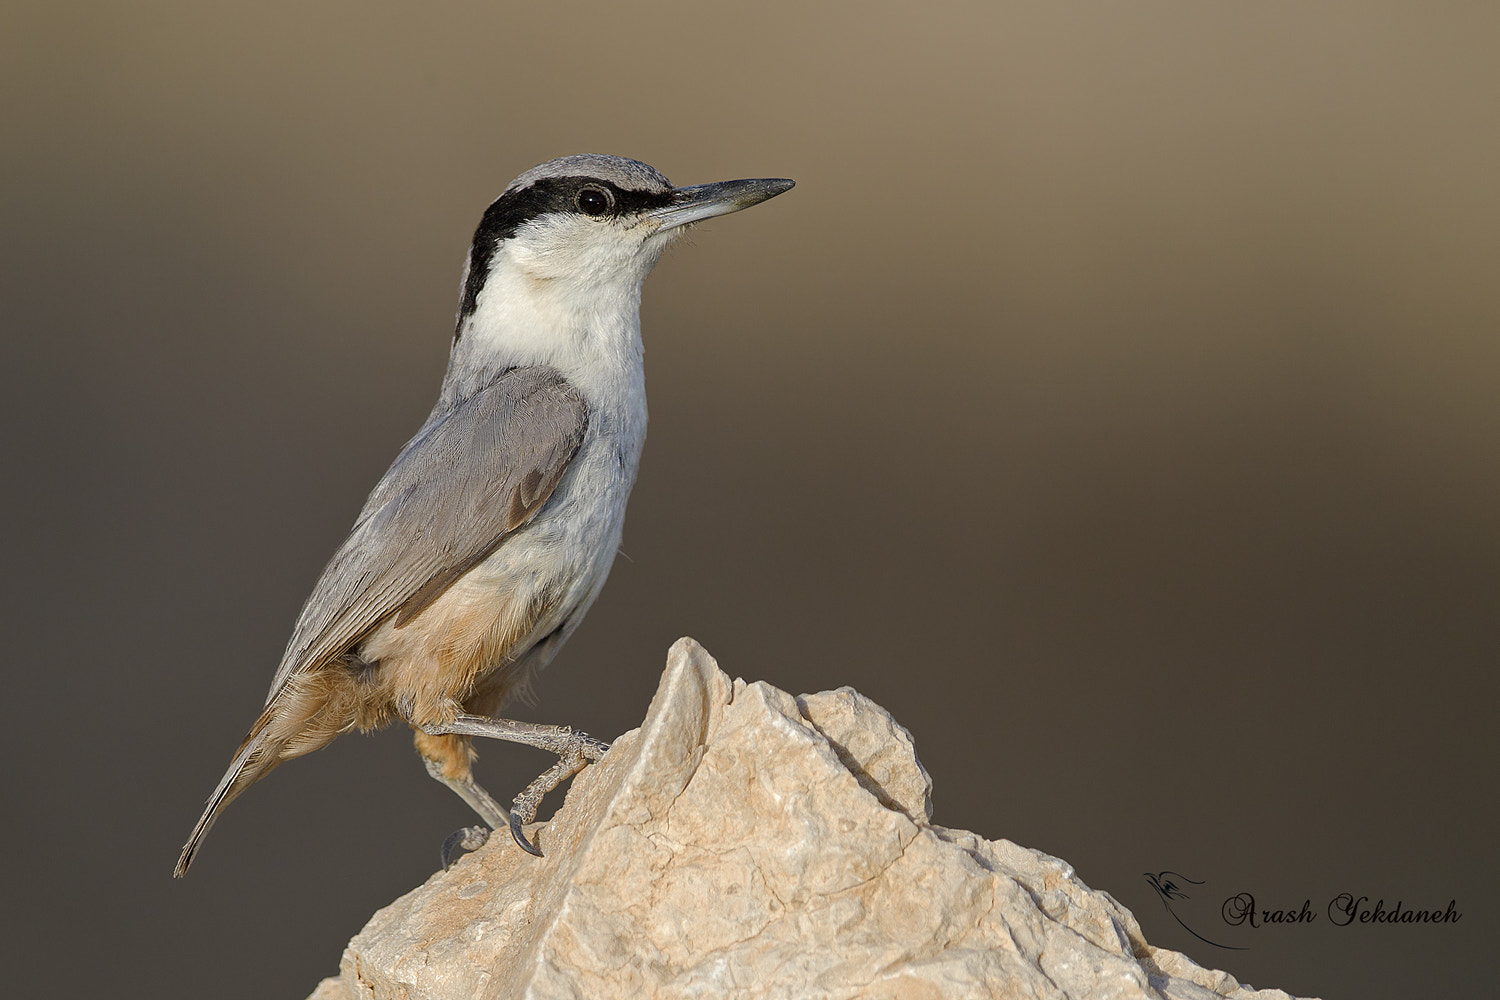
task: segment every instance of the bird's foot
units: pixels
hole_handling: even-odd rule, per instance
[[[582,770],[589,762],[601,759],[609,749],[609,745],[567,726],[541,724],[471,715],[462,715],[446,722],[414,724],[421,732],[431,736],[445,735],[478,736],[525,744],[558,754],[559,762],[534,781],[515,799],[515,808],[509,815],[467,776],[460,778],[449,778],[441,760],[427,759],[428,773],[452,788],[495,829],[508,824],[518,846],[539,858],[543,854],[524,836],[523,825],[534,820],[541,799],[563,781]]]
[[[543,857],[542,852],[525,837],[523,825],[534,820],[539,805],[545,795],[567,779],[578,773],[592,761],[600,760],[609,749],[609,745],[580,732],[569,729],[557,745],[548,747],[559,754],[558,762],[537,778],[514,800],[509,817],[510,830],[517,845],[537,857]]]
[[[442,846],[441,859],[442,870],[446,871],[461,853],[474,851],[483,846],[488,840],[491,832],[489,828],[481,826],[473,826],[457,830],[446,838]]]

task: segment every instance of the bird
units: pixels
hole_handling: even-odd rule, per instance
[[[794,187],[788,178],[760,178],[678,187],[648,164],[616,156],[581,154],[550,160],[519,175],[483,213],[466,260],[449,359],[433,411],[371,492],[348,537],[329,560],[301,611],[264,703],[181,851],[174,875],[185,876],[206,834],[229,803],[283,762],[319,749],[343,733],[405,722],[429,774],[456,792],[487,824],[454,833],[442,847],[445,868],[455,847],[472,849],[507,824],[520,848],[541,856],[522,831],[546,793],[607,751],[607,745],[571,728],[499,719],[495,714],[556,656],[599,594],[620,545],[628,496],[635,482],[646,433],[647,411],[639,308],[643,283],[667,247],[696,222],[748,208]],[[474,736],[492,737],[550,749],[559,761],[504,808],[476,783],[472,772]]]

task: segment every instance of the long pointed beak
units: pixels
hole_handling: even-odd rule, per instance
[[[674,189],[672,204],[649,213],[649,217],[657,220],[661,223],[658,233],[673,229],[708,218],[729,214],[745,209],[783,193],[794,186],[794,181],[782,178],[764,178],[727,181]]]

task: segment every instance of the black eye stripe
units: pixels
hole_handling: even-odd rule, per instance
[[[474,311],[498,243],[515,235],[528,222],[545,214],[580,212],[578,197],[585,187],[606,191],[613,197],[613,209],[617,214],[628,215],[666,206],[672,202],[672,190],[649,191],[624,189],[609,181],[590,177],[545,177],[528,186],[505,193],[488,207],[475,231],[458,318],[459,326]]]

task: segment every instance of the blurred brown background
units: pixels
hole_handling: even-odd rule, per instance
[[[621,561],[591,617],[519,713],[612,736],[639,723],[672,639],[695,635],[730,672],[799,692],[853,684],[909,726],[936,782],[936,821],[1048,850],[1136,912],[1149,938],[1258,985],[1329,997],[1476,994],[1497,921],[1495,683],[1500,511],[1500,17],[1492,5],[1343,3],[893,4],[353,4],[7,4],[1,22],[0,298],[6,355],[8,716],[5,724],[8,994],[300,998],[336,969],[341,947],[372,912],[430,875],[443,836],[473,818],[420,768],[404,731],[350,739],[279,771],[228,810],[187,881],[169,878],[178,847],[258,706],[301,602],[380,473],[429,409],[445,361],[463,256],[480,211],[522,169],[565,152],[604,151],[648,160],[679,183],[785,174],[799,187],[773,203],[703,228],[648,281],[644,308],[653,424]],[[1464,912],[1452,926],[1331,926],[1321,908],[1340,892]],[[1226,929],[1217,903],[1245,890],[1263,906],[1319,910],[1311,926]],[[1206,882],[1176,912],[1233,953],[1198,943],[1170,918],[1142,876],[1169,868]],[[502,796],[546,766],[533,751],[486,747],[479,773]]]

